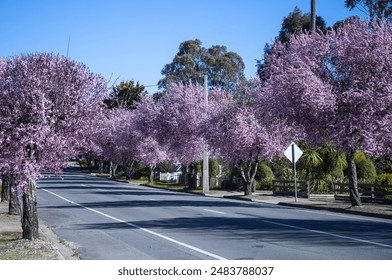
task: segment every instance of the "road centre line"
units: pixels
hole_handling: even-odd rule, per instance
[[[211,257],[215,259],[222,260],[228,260],[218,255],[217,255],[185,243],[181,242],[169,237],[141,227],[137,225],[117,218],[99,211],[72,201],[57,194],[43,188],[39,188],[39,189],[44,191],[57,197],[69,203],[85,209],[113,220],[127,225],[133,228],[135,228],[145,232],[176,244],[192,250],[197,252]]]
[[[224,215],[226,214],[223,212],[213,210],[207,209],[202,209],[205,211],[209,212],[216,213]]]
[[[342,235],[330,233],[324,231],[314,230],[306,228],[295,226],[290,225],[282,223],[274,222],[266,220],[262,220],[262,222],[289,228],[297,229],[314,233],[326,235],[339,238],[346,239],[358,242],[366,243],[375,245],[383,247],[392,248],[392,245],[385,244],[377,242],[370,241],[356,238],[354,238]]]

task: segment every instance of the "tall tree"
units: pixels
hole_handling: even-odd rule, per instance
[[[131,139],[136,145],[132,145],[134,150],[134,159],[144,165],[149,167],[150,171],[149,182],[152,182],[155,169],[158,164],[168,159],[168,152],[165,143],[159,142],[160,137],[161,137],[159,128],[160,108],[161,104],[154,102],[153,97],[145,96],[138,104],[137,108],[132,113],[128,129],[124,132],[127,136],[121,138],[126,139]],[[132,142],[130,141],[126,141],[125,145]]]
[[[158,141],[160,131],[158,127],[160,114],[159,105],[154,102],[152,97],[148,96],[144,96],[136,105],[135,110],[129,110],[126,108],[116,108],[107,112],[107,113],[93,137],[93,144],[98,146],[102,152],[104,159],[111,161],[111,166],[114,167],[120,164],[125,168],[126,177],[130,177],[134,164],[138,162],[149,167],[151,172],[149,179],[152,180],[152,175],[157,164],[167,159],[167,152],[165,148],[165,144]],[[111,176],[115,176],[113,167]]]
[[[91,125],[91,116],[101,109],[102,95],[106,94],[106,83],[101,76],[91,73],[86,66],[61,56],[42,54],[23,55],[7,59],[0,72],[0,159],[0,174],[13,176],[16,187],[23,195],[22,222],[23,238],[32,239],[38,238],[38,221],[37,217],[35,180],[40,177],[40,172],[44,170],[54,171],[58,174],[62,172],[62,167],[67,166],[69,157],[77,156],[79,147],[85,144],[85,135]]]
[[[261,159],[271,159],[281,151],[285,149],[293,139],[287,136],[294,136],[283,123],[276,125],[272,122],[268,123],[264,122],[263,113],[259,111],[257,105],[253,101],[255,97],[254,94],[259,94],[261,90],[261,84],[257,82],[250,87],[244,88],[241,97],[223,92],[212,94],[205,120],[201,124],[201,129],[211,148],[226,161],[233,166],[237,166],[240,170],[244,185],[244,194],[247,195],[251,194],[258,166]]]
[[[345,0],[345,7],[349,8],[351,10],[355,8],[357,8],[362,11],[366,13],[371,19],[378,18],[380,19],[386,17],[384,18],[392,19],[392,1],[390,0]]]
[[[312,31],[311,18],[311,13],[304,13],[296,6],[292,12],[288,16],[283,18],[282,26],[278,36],[273,44],[266,44],[264,48],[264,53],[262,59],[257,61],[257,72],[261,80],[265,80],[268,76],[268,73],[263,72],[263,70],[266,66],[266,59],[271,52],[273,45],[278,41],[287,44],[292,35],[295,34],[299,35],[307,31]],[[320,16],[316,16],[315,25],[317,31],[317,29],[325,33],[327,30],[326,21]]]
[[[279,33],[278,40],[283,43],[287,43],[293,34],[300,34],[306,31],[312,31],[311,24],[311,13],[305,13],[303,14],[301,10],[296,6],[293,11],[286,17],[283,20],[281,29]],[[325,21],[322,17],[316,15],[316,29],[323,31],[321,32],[326,32],[327,29]]]
[[[234,52],[229,52],[225,46],[216,45],[207,49],[202,46],[202,42],[198,39],[182,42],[176,55],[171,63],[165,65],[161,72],[164,77],[157,83],[161,89],[167,90],[171,85],[176,83],[191,84],[200,83],[204,74],[208,75],[209,85],[213,87],[228,89],[233,88],[235,84],[244,80],[244,70],[245,66],[241,57]]]
[[[262,109],[268,110],[271,116],[290,122],[292,126],[305,132],[307,141],[317,146],[330,140],[339,149],[345,153],[347,160],[351,202],[353,206],[361,205],[357,184],[357,174],[354,159],[355,152],[361,150],[370,155],[391,154],[392,104],[392,85],[389,78],[392,74],[392,58],[391,54],[392,36],[392,25],[387,22],[362,22],[357,20],[347,23],[337,30],[332,30],[326,34],[315,33],[291,37],[288,47],[277,43],[268,59],[268,70],[271,74],[269,80],[265,82],[264,94],[259,106]]]
[[[142,97],[145,93],[145,87],[138,82],[136,83],[132,80],[128,81],[122,81],[119,85],[113,86],[112,91],[107,99],[104,100],[104,102],[108,107],[110,109],[116,108],[123,107],[130,109],[136,109],[136,103],[140,101]]]
[[[190,188],[196,187],[196,175],[195,162],[201,158],[203,145],[202,138],[197,130],[202,119],[201,117],[204,109],[203,93],[203,89],[200,85],[190,84],[172,84],[168,89],[166,93],[160,101],[159,116],[157,120],[158,138],[159,143],[166,146],[168,150],[168,157],[174,162],[182,163],[188,176],[188,184]]]

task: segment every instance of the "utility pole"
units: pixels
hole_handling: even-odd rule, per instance
[[[205,193],[209,192],[209,165],[208,146],[207,142],[204,138],[203,141],[203,172],[202,176],[203,180],[203,193]],[[206,106],[208,106],[208,86],[207,75],[204,75],[204,101]]]
[[[316,0],[311,0],[311,31],[316,31]]]

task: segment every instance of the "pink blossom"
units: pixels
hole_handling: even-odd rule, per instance
[[[92,73],[83,65],[63,57],[49,54],[35,54],[31,55],[23,55],[1,60],[0,67],[0,166],[0,173],[14,175],[19,188],[24,189],[28,181],[38,179],[42,170],[50,170],[60,174],[63,166],[67,166],[69,158],[75,156],[79,153],[79,149],[85,145],[86,135],[91,129],[93,116],[100,110],[101,99],[106,92],[106,83],[102,77]]]

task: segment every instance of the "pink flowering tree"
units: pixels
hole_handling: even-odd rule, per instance
[[[160,126],[161,122],[161,104],[155,102],[151,96],[144,96],[136,106],[136,108],[133,112],[132,120],[130,123],[131,129],[128,130],[131,137],[138,143],[135,146],[135,159],[144,165],[148,166],[150,170],[149,182],[152,182],[155,169],[158,164],[169,159],[167,145],[162,138],[162,131]]]
[[[128,178],[132,172],[132,167],[134,163],[138,162],[150,168],[150,173],[149,180],[152,181],[154,171],[158,163],[167,159],[167,153],[164,143],[158,143],[159,130],[158,126],[159,108],[158,104],[154,103],[152,97],[145,96],[139,102],[135,103],[135,109],[131,110],[124,107],[108,110],[101,124],[101,128],[97,130],[93,137],[94,144],[99,147],[102,152],[104,159],[111,161],[112,168],[118,164],[129,168]],[[112,169],[111,176],[113,177],[114,173]]]
[[[119,164],[125,164],[131,156],[127,148],[124,144],[126,140],[121,138],[122,132],[128,120],[129,110],[122,108],[117,108],[119,109],[106,110],[101,119],[99,125],[91,135],[91,142],[88,147],[95,159],[101,157],[110,162],[110,177],[115,177],[116,169]]]
[[[357,184],[357,177],[354,157],[355,151],[364,151],[368,154],[376,156],[383,154],[391,154],[392,106],[392,55],[391,51],[392,41],[392,23],[380,21],[366,22],[355,20],[344,25],[337,30],[331,30],[327,34],[313,33],[293,36],[288,45],[277,44],[268,59],[268,68],[269,78],[265,83],[263,99],[260,100],[260,108],[268,109],[271,116],[291,123],[291,125],[305,131],[307,141],[316,145],[331,141],[346,154],[348,165],[348,174],[351,202],[353,206],[361,205]]]
[[[254,102],[255,94],[259,94],[259,85],[257,81],[252,87],[244,87],[242,94],[235,96],[231,94],[223,92],[216,92],[212,94],[207,113],[204,118],[204,122],[200,127],[210,146],[214,153],[220,156],[231,165],[239,167],[244,184],[244,194],[249,196],[252,192],[252,188],[260,159],[272,159],[274,155],[279,155],[290,142],[291,131],[281,124],[277,126],[271,123],[267,125]]]
[[[2,64],[0,76],[0,173],[9,174],[15,179],[16,189],[23,194],[22,220],[23,238],[34,239],[38,238],[38,224],[36,204],[36,191],[35,182],[40,176],[40,171],[47,170],[60,174],[63,167],[67,166],[69,158],[77,155],[81,146],[85,146],[85,132],[91,130],[91,116],[100,110],[101,99],[106,92],[106,83],[103,78],[90,72],[84,65],[60,56],[44,53],[18,56],[7,59]]]
[[[156,122],[158,131],[157,138],[158,142],[168,150],[168,157],[174,162],[178,162],[185,166],[184,170],[187,172],[189,188],[196,188],[196,177],[195,162],[201,158],[203,145],[202,137],[198,132],[198,128],[202,120],[202,116],[204,108],[203,93],[203,88],[199,85],[172,84],[168,89],[164,96],[158,102],[157,108],[159,115]]]

